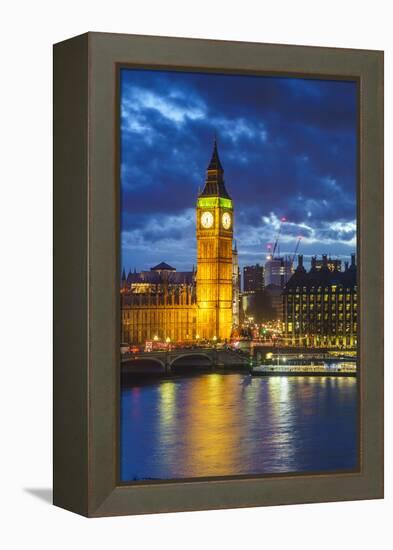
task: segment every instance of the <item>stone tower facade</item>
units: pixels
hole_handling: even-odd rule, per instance
[[[233,264],[233,203],[225,187],[223,176],[224,172],[219,158],[216,141],[208,168],[204,187],[197,200],[196,217],[197,259],[196,293],[197,309],[197,333],[200,338],[211,340],[215,338],[222,340],[230,340],[233,323],[233,282],[232,278]]]
[[[238,255],[236,241],[232,253],[233,257],[232,268],[232,278],[233,294],[232,298],[233,306],[233,326],[236,327],[240,324],[240,273],[238,261]]]

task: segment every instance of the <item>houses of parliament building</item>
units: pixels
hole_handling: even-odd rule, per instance
[[[147,271],[123,273],[121,283],[121,338],[123,342],[141,344],[153,340],[169,341],[222,340],[229,340],[233,327],[239,323],[239,292],[240,282],[237,251],[233,246],[233,202],[225,187],[222,167],[215,141],[212,157],[208,167],[204,188],[197,198],[196,213],[197,269],[189,272],[180,272],[163,261]]]

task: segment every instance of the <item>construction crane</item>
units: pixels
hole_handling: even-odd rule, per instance
[[[299,236],[297,240],[297,241],[294,253],[293,254],[291,262],[291,268],[292,268],[294,261],[300,245],[301,239],[302,241],[302,236]]]
[[[286,222],[286,218],[284,217],[282,218],[281,218],[279,227],[276,239],[274,245],[273,250],[271,256],[273,260],[277,249],[279,238],[281,233],[282,225]]]

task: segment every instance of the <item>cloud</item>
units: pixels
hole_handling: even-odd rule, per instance
[[[210,119],[212,126],[216,128],[219,135],[229,140],[235,144],[240,140],[244,139],[249,140],[255,140],[258,142],[266,143],[268,135],[267,131],[263,122],[254,123],[243,118],[230,118],[219,117]]]
[[[356,85],[350,82],[268,77],[256,77],[123,69],[121,77],[121,184],[123,255],[128,261],[137,255],[141,264],[151,263],[153,254],[163,254],[168,263],[190,265],[195,262],[195,207],[198,190],[203,184],[215,133],[218,137],[220,157],[225,170],[226,186],[235,204],[235,230],[242,259],[253,258],[265,252],[267,243],[274,240],[277,230],[277,221],[284,216],[288,219],[281,240],[282,250],[293,251],[297,235],[303,234],[301,247],[308,253],[323,253],[328,249],[334,254],[346,254],[356,243],[356,124]]]
[[[188,120],[196,120],[202,118],[206,115],[206,108],[203,102],[194,98],[188,98],[179,90],[173,89],[163,94],[159,94],[144,88],[136,87],[131,87],[127,92],[122,99],[121,110],[122,118],[126,123],[125,128],[138,132],[148,126],[138,123],[135,126],[135,119],[142,113],[146,113],[150,110],[158,112],[161,116],[176,124],[183,124]]]
[[[148,266],[175,256],[176,260],[174,263],[179,270],[190,270],[195,262],[195,250],[196,246],[195,233],[195,210],[187,209],[177,215],[162,213],[155,216],[144,216],[136,219],[134,229],[123,230],[121,234],[121,245],[124,261],[126,267],[136,266],[140,269],[148,269]]]
[[[312,224],[304,222],[298,223],[287,221],[281,222],[279,217],[273,212],[268,216],[262,216],[259,223],[254,223],[251,225],[242,224],[237,233],[238,242],[244,246],[269,244],[273,244],[279,234],[279,244],[284,245],[291,244],[295,245],[300,236],[303,244],[312,244],[317,243],[321,245],[343,244],[352,246],[356,246],[356,223],[354,220],[350,221],[337,221],[333,223],[322,221],[318,221]],[[281,224],[281,232],[278,232]]]

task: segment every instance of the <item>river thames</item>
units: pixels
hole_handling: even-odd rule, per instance
[[[352,377],[250,377],[244,374],[233,373],[229,374],[211,373],[192,376],[181,376],[136,382],[121,389],[121,416],[120,481],[161,480],[186,478],[346,470],[358,468],[357,381]]]

